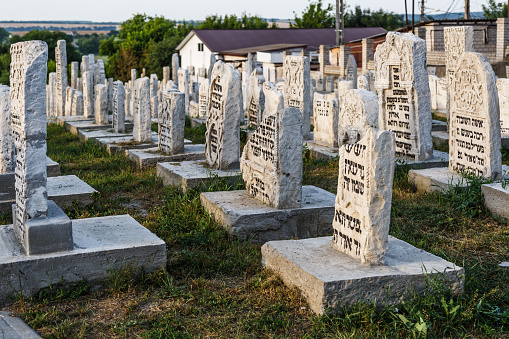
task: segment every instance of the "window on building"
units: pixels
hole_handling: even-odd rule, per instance
[[[202,43],[198,43],[198,51],[204,51],[204,44]]]

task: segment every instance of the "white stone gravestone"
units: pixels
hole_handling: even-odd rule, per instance
[[[184,138],[185,116],[185,93],[177,92],[163,91],[163,100],[160,105],[158,129],[158,147],[160,151],[170,154],[184,153]]]
[[[291,107],[295,107],[299,109],[303,116],[303,132],[304,140],[308,140],[310,137],[310,118],[312,111],[312,104],[310,78],[310,63],[308,57],[294,56],[287,56],[284,61],[284,100],[285,108]]]

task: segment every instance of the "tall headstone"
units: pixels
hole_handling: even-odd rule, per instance
[[[350,53],[346,68],[346,81],[351,81],[354,86],[355,89],[357,85],[357,64],[355,59],[353,55],[351,54]]]
[[[123,83],[120,81],[115,81],[113,84],[113,93],[112,126],[114,133],[125,133],[125,93]]]
[[[332,247],[358,260],[367,265],[384,265],[383,257],[388,248],[388,238],[390,222],[395,155],[395,141],[394,134],[388,131],[371,128],[366,128],[361,139],[355,143],[341,146],[339,152],[339,173],[333,225],[333,234]]]
[[[62,250],[73,250],[71,220],[52,202],[48,203],[47,197],[46,144],[46,130],[47,122],[45,96],[48,48],[45,42],[39,41],[28,41],[11,45],[11,66],[10,76],[11,92],[12,130],[16,151],[15,185],[16,197],[16,203],[13,207],[13,226],[15,235],[22,245],[26,255],[47,253]]]
[[[0,174],[9,173],[14,172],[16,164],[15,157],[15,152],[14,141],[12,136],[11,121],[11,117],[10,90],[9,86],[0,85]]]
[[[314,93],[314,97],[313,108],[314,126],[313,139],[315,143],[330,147],[338,147],[338,130],[339,108],[339,102],[335,93],[323,95],[325,94]]]
[[[389,32],[385,42],[377,47],[375,54],[375,66],[376,76],[375,87],[377,91],[379,100],[379,128],[393,132],[396,136],[396,156],[417,161],[427,160],[433,156],[433,147],[431,135],[431,101],[428,74],[426,68],[426,42],[411,33],[405,33]]]
[[[160,151],[170,154],[184,153],[184,138],[185,116],[185,97],[184,93],[179,92],[163,91],[163,99],[161,103],[158,122],[158,147]]]
[[[56,115],[56,100],[55,95],[56,97],[57,76],[55,72],[53,72],[49,74],[48,88],[49,92],[48,97],[49,102],[47,103],[47,107],[49,110],[46,114],[50,117],[55,117]]]
[[[240,155],[240,122],[243,116],[243,111],[241,87],[241,80],[239,75],[231,66],[219,61],[215,65],[212,73],[209,94],[208,114],[206,125],[206,140],[205,153],[208,164],[213,168],[219,169],[238,168]]]
[[[129,85],[128,85],[124,87],[125,93],[125,115],[128,116],[133,116],[133,114],[131,110],[132,94],[131,90]]]
[[[298,108],[303,116],[303,136],[305,140],[309,140],[310,136],[310,119],[312,108],[312,104],[310,78],[310,62],[308,57],[296,56],[287,56],[284,61],[284,108],[293,107]]]
[[[165,85],[167,84],[170,79],[170,68],[169,66],[165,66],[164,68],[163,66],[163,80],[162,84]]]
[[[83,85],[83,90],[84,112],[84,118],[94,118],[94,105],[93,80],[93,76],[91,71],[87,71],[82,73]]]
[[[150,80],[146,77],[138,79],[134,82],[134,88],[133,101],[134,105],[133,114],[134,125],[133,130],[133,137],[135,142],[151,142],[151,125],[150,102]]]
[[[83,56],[82,57],[82,61],[80,67],[81,73],[83,77],[83,73],[90,70],[89,56],[85,55]]]
[[[500,115],[495,75],[488,59],[483,54],[472,52],[465,52],[460,57],[454,72],[454,76],[451,86],[451,104],[449,134],[449,170],[456,172],[466,172],[492,179],[499,179],[502,171],[501,152]]]
[[[172,71],[172,76],[171,80],[175,83],[179,82],[178,81],[178,72],[180,63],[179,61],[179,57],[177,53],[174,53],[172,56],[172,68],[171,73]]]
[[[95,106],[94,110],[95,114],[95,123],[99,125],[104,125],[109,123],[108,119],[107,102],[107,86],[103,84],[99,84],[95,86]]]
[[[296,208],[301,207],[302,195],[303,162],[302,153],[303,146],[302,127],[302,115],[299,109],[291,107],[269,115],[265,116],[247,142],[242,154],[241,169],[246,188],[250,195],[270,206],[277,209]]]
[[[77,61],[73,61],[72,63],[71,61],[71,87],[75,89],[78,89],[78,85],[77,80],[78,78],[79,64]]]
[[[364,137],[364,133],[369,127],[378,128],[379,109],[378,111],[378,99],[377,95],[370,91],[355,89],[347,90],[340,103],[338,134],[338,145],[351,144],[359,141]]]
[[[498,92],[499,103],[500,115],[500,129],[502,137],[509,137],[509,79],[505,78],[498,78],[496,81]]]
[[[190,102],[189,95],[189,77],[188,70],[182,68],[178,70],[178,90],[183,93],[185,94],[185,106],[186,114],[188,114],[189,110],[189,100]]]
[[[261,121],[263,112],[265,105],[265,97],[263,91],[263,85],[264,81],[263,74],[259,68],[256,68],[251,74],[249,78],[248,89],[248,110],[247,116],[248,120],[247,122],[249,127],[254,127],[256,128]]]
[[[112,112],[113,108],[113,86],[114,80],[113,78],[109,78],[107,79],[108,93],[108,112]]]
[[[217,62],[215,55],[215,54],[212,53],[210,56],[209,66],[207,74],[207,78],[210,80],[212,75],[212,71],[216,62]]]
[[[57,82],[56,100],[57,104],[56,106],[57,112],[57,116],[63,116],[65,111],[65,102],[67,83],[67,65],[66,44],[66,40],[58,40],[57,45],[55,51],[56,64]]]
[[[209,89],[210,85],[210,79],[206,79],[201,83],[199,91],[199,116],[202,117],[206,117],[208,114]]]

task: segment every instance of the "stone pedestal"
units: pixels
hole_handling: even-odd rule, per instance
[[[273,240],[300,238],[307,238],[327,235],[332,233],[332,223],[334,215],[334,209],[335,195],[322,189],[312,186],[302,186],[302,203],[300,207],[285,209],[275,209],[248,195],[247,191],[206,192],[201,194],[201,201],[204,208],[214,219],[236,237],[242,240],[252,239],[253,242],[262,243]]]
[[[46,157],[47,165],[47,177],[55,177],[60,175],[61,174],[60,167],[59,163],[58,163],[54,161],[48,157]]]
[[[504,188],[501,182],[495,182],[497,183],[486,184],[481,186],[481,189],[484,196],[485,204],[489,211],[494,214],[505,218],[509,218],[509,184]]]
[[[448,153],[443,152],[435,150],[433,150],[433,156],[425,160],[420,161],[410,160],[398,158],[396,160],[396,166],[408,166],[409,168],[416,169],[434,168],[441,167],[447,167],[448,165],[449,157]]]
[[[436,256],[414,247],[389,235],[388,250],[384,256],[385,266],[368,266],[353,258],[331,247],[332,236],[301,240],[271,241],[262,246],[262,264],[277,273],[286,284],[298,288],[307,301],[311,309],[318,314],[342,313],[344,307],[348,308],[360,301],[381,306],[401,303],[406,296],[412,296],[415,292],[423,293],[433,287],[436,280],[442,281],[456,293],[462,293],[464,284],[464,269]]]
[[[157,163],[157,176],[161,177],[165,186],[181,187],[184,192],[191,188],[201,186],[207,186],[209,185],[218,178],[225,178],[232,183],[240,182],[242,181],[241,174],[239,169],[218,170],[209,167],[207,161],[185,161],[181,162],[173,162]]]
[[[408,174],[408,181],[416,186],[419,191],[436,192],[446,191],[450,185],[456,186],[467,187],[467,181],[459,174],[449,171],[447,167],[443,167],[441,168],[431,168],[416,170],[410,170]]]
[[[111,275],[111,270],[121,270],[131,266],[136,269],[135,273],[152,272],[166,266],[166,247],[164,242],[128,215],[72,220],[72,231],[74,245],[69,250],[55,253],[25,256],[15,236],[12,225],[0,226],[0,283],[0,306],[9,302],[8,297],[22,293],[28,296],[34,295],[40,290],[60,280],[67,284],[85,280],[93,287],[103,283],[104,279]]]
[[[305,141],[304,146],[308,148],[310,152],[310,156],[312,159],[323,160],[328,161],[335,157],[338,157],[338,153],[339,149],[338,147],[331,147],[320,145],[311,141]]]
[[[137,149],[127,150],[127,155],[130,160],[134,161],[138,168],[144,168],[154,166],[159,162],[175,162],[197,160],[205,160],[205,145],[201,144],[192,144],[190,145],[184,145],[184,152],[172,155],[161,151],[156,147],[145,149]]]
[[[101,138],[126,137],[131,137],[132,139],[132,134],[124,133],[118,133],[114,132],[114,130],[110,128],[111,129],[82,129],[78,130],[78,135],[79,139],[81,142],[85,142],[88,140],[96,141],[94,140]]]

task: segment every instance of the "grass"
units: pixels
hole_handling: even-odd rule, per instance
[[[63,174],[76,174],[100,192],[94,204],[84,209],[70,208],[65,212],[73,218],[129,213],[166,242],[168,251],[167,271],[161,271],[133,278],[131,266],[111,271],[103,289],[94,292],[84,281],[64,289],[58,284],[32,298],[21,298],[8,308],[19,315],[45,338],[110,338],[139,337],[143,338],[248,337],[364,338],[379,337],[401,338],[414,337],[444,338],[467,337],[495,338],[509,336],[509,271],[497,265],[509,257],[509,228],[505,221],[490,215],[484,208],[478,194],[481,186],[476,184],[466,190],[454,190],[441,194],[421,194],[408,183],[408,168],[396,169],[391,214],[391,234],[417,247],[437,255],[465,268],[465,293],[457,297],[439,286],[431,293],[413,296],[401,304],[378,309],[368,304],[360,304],[341,315],[315,316],[297,290],[287,286],[274,274],[261,267],[260,246],[233,239],[204,212],[200,204],[199,195],[203,190],[216,191],[242,188],[242,183],[230,184],[220,179],[212,186],[191,190],[184,194],[177,189],[165,188],[152,169],[137,170],[123,155],[110,155],[97,145],[79,142],[76,137],[51,124],[48,129],[48,155],[61,164]],[[304,184],[312,184],[335,193],[337,185],[338,161],[316,161],[304,156]],[[200,137],[200,127],[192,129],[187,125],[185,138]]]

